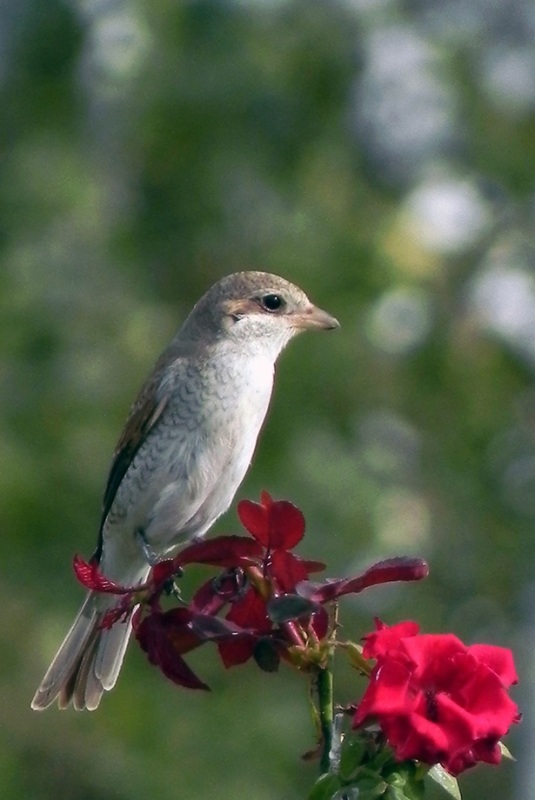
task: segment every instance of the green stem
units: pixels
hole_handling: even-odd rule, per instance
[[[328,772],[330,768],[330,754],[332,745],[333,733],[333,676],[330,662],[327,667],[318,669],[316,682],[318,695],[318,707],[320,724],[322,739],[322,750],[320,764],[320,770],[322,774]]]

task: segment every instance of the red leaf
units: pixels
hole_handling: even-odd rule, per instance
[[[253,588],[249,588],[242,599],[235,601],[225,619],[245,630],[251,635],[251,639],[241,638],[218,643],[218,649],[224,665],[228,667],[243,663],[253,655],[256,638],[261,635],[270,633],[273,626],[267,614],[266,604],[263,598],[259,596]]]
[[[293,592],[297,584],[301,581],[305,581],[308,577],[308,573],[304,564],[299,558],[284,550],[275,550],[272,554],[268,568],[270,573],[276,580],[280,588],[285,592]]]
[[[195,593],[190,604],[190,608],[200,613],[216,614],[228,601],[214,588],[214,579],[211,578],[203,584]]]
[[[269,547],[272,549],[280,549],[289,550],[296,546],[303,537],[305,529],[305,520],[301,511],[289,501],[282,500],[273,502],[269,510]]]
[[[322,562],[317,561],[313,560],[303,559],[297,556],[294,556],[301,562],[305,568],[308,574],[316,572],[323,571],[327,566]]]
[[[165,583],[177,573],[177,570],[173,560],[167,559],[157,563],[152,569],[151,577],[154,584],[158,587]]]
[[[187,609],[174,609],[170,612],[152,614],[142,620],[135,630],[135,635],[150,662],[159,668],[167,678],[177,684],[187,688],[208,690],[209,688],[189,667],[181,656],[182,653],[195,648],[201,643],[188,627],[187,622],[189,615]]]
[[[133,600],[131,596],[125,595],[121,599],[117,604],[105,613],[100,622],[100,628],[106,630],[111,629],[117,622],[125,623],[129,618],[133,610]]]
[[[268,510],[274,502],[270,494],[266,490],[262,490],[260,496],[260,504]]]
[[[349,593],[359,593],[368,587],[385,583],[399,581],[414,581],[427,577],[429,570],[428,565],[421,558],[401,557],[389,559],[379,562],[368,569],[362,575],[343,579],[329,579],[321,584],[302,581],[297,588],[298,593],[307,598],[322,603],[330,601]]]
[[[73,569],[77,579],[85,588],[102,593],[108,593],[120,595],[129,594],[136,590],[137,587],[125,587],[105,577],[100,571],[96,562],[87,562],[77,555],[73,556]]]
[[[230,573],[224,573],[205,582],[197,591],[194,595],[190,604],[191,609],[200,613],[215,615],[227,604],[232,602],[242,596],[247,585],[247,579],[245,575],[238,570]]]
[[[318,611],[313,614],[311,618],[311,625],[317,637],[321,640],[325,638],[329,630],[329,615],[324,607],[320,607]]]
[[[273,501],[266,492],[262,492],[260,504],[245,499],[238,504],[238,514],[241,522],[248,532],[267,549],[292,549],[303,538],[305,527],[305,521],[302,512],[287,500]]]
[[[235,624],[256,634],[269,633],[272,629],[272,625],[267,612],[266,602],[251,586],[242,598],[233,603],[225,619]]]
[[[256,561],[261,557],[263,552],[259,543],[246,537],[228,535],[195,542],[182,550],[176,557],[173,562],[175,566],[181,566],[192,563],[206,564],[230,568],[240,566],[245,566]]]
[[[175,651],[182,655],[200,646],[204,642],[191,627],[192,620],[195,615],[189,608],[181,607],[171,609],[165,612],[154,612],[145,619],[154,619],[153,625],[157,628],[159,627],[164,630],[167,637],[172,644]]]
[[[243,638],[234,640],[223,641],[218,643],[218,648],[221,659],[226,669],[242,664],[249,660],[254,654],[256,640]]]
[[[261,544],[267,548],[269,545],[269,511],[263,506],[249,500],[243,500],[238,505],[237,509],[239,518],[242,524],[249,533]]]

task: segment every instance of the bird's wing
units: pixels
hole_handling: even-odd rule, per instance
[[[168,350],[162,356],[151,376],[141,390],[131,409],[126,423],[120,438],[115,448],[103,498],[103,506],[97,546],[93,558],[99,562],[101,554],[103,530],[107,516],[114,501],[117,490],[123,479],[134,457],[149,433],[157,424],[169,401],[170,391],[157,391],[161,383],[162,372],[171,359]]]
[[[169,400],[169,394],[167,393],[158,399],[153,396],[140,397],[138,401],[132,409],[120,439],[115,450],[104,494],[101,528],[104,524],[105,520],[112,505],[118,488],[139,448],[149,433],[155,426],[160,418]]]

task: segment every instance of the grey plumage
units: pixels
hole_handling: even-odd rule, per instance
[[[202,297],[159,360],[133,406],[116,449],[106,487],[99,539],[95,556],[104,575],[124,585],[135,585],[145,579],[150,571],[138,533],[160,558],[172,556],[183,542],[203,536],[219,516],[227,510],[249,466],[271,396],[275,360],[288,341],[301,330],[308,328],[335,328],[338,322],[312,304],[301,290],[281,278],[261,272],[236,273],[219,281]],[[115,686],[131,631],[130,621],[115,624],[109,631],[100,626],[104,614],[117,601],[113,596],[89,593],[76,619],[42,681],[31,704],[34,709],[44,709],[56,699],[62,709],[72,702],[75,709],[96,709],[104,691]]]

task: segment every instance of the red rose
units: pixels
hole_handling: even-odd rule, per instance
[[[377,630],[365,638],[364,657],[377,659],[368,687],[355,713],[354,725],[358,727],[372,718],[377,719],[384,734],[399,760],[416,759],[428,764],[441,763],[451,774],[456,775],[479,761],[498,764],[501,756],[498,744],[513,723],[519,721],[518,709],[505,690],[517,680],[511,651],[490,645],[465,646],[455,635],[421,635],[415,623],[405,622],[389,627],[377,621]]]

